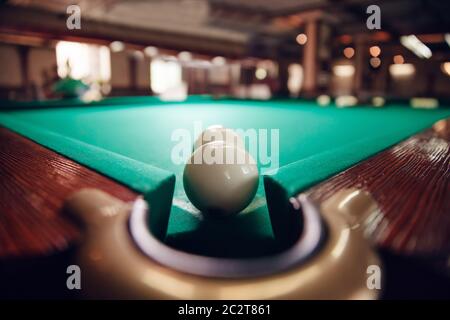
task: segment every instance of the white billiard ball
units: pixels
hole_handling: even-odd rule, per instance
[[[184,188],[187,196],[193,205],[202,212],[207,214],[219,216],[226,216],[238,213],[247,207],[255,196],[258,186],[259,175],[255,160],[244,149],[231,145],[226,144],[224,141],[215,141],[202,145],[196,149],[187,163],[184,170],[183,179]]]
[[[220,125],[215,125],[209,127],[202,132],[197,138],[193,146],[193,150],[195,150],[202,145],[210,142],[217,141],[223,141],[227,144],[234,145],[239,147],[245,150],[245,144],[241,137],[234,131],[232,129],[226,128]]]

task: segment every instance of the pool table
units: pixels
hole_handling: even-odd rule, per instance
[[[153,97],[119,97],[90,102],[75,99],[32,102],[4,102],[0,104],[0,280],[7,285],[0,297],[59,297],[181,299],[362,299],[449,296],[448,265],[450,245],[450,107],[444,106],[431,110],[414,109],[405,104],[387,104],[381,108],[363,104],[341,109],[333,104],[321,107],[313,101],[297,99],[277,99],[259,101],[191,96],[184,101],[170,102]],[[243,212],[228,218],[212,218],[200,212],[188,200],[182,182],[184,164],[173,162],[174,133],[178,128],[189,132],[194,140],[198,124],[204,128],[216,124],[235,129],[261,129],[276,133],[269,165],[252,149],[261,174],[257,195]],[[78,264],[82,271],[82,290],[67,290],[67,265]],[[381,270],[381,287],[369,287],[368,282],[373,265]],[[407,279],[418,274],[421,280],[412,285]]]

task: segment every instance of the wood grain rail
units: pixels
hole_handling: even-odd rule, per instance
[[[329,198],[333,193],[345,188],[358,188],[368,191],[378,203],[380,212],[377,218],[366,222],[366,230],[372,240],[379,246],[400,254],[423,256],[448,256],[450,252],[450,118],[438,122],[431,128],[420,133],[358,164],[307,191],[316,201],[321,202]]]
[[[5,128],[0,128],[0,258],[7,257],[23,256],[46,255],[63,250],[76,240],[81,234],[78,226],[60,212],[65,198],[73,192],[84,187],[94,187],[105,191],[125,201],[133,200],[137,194],[124,186],[63,156],[47,149]]]

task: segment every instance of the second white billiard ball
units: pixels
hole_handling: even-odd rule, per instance
[[[259,175],[255,160],[244,149],[231,145],[227,144],[223,141],[214,141],[200,146],[194,152],[185,167],[183,175],[183,183],[186,194],[193,205],[202,212],[210,215],[221,216],[228,216],[238,213],[247,207],[255,196],[258,186]],[[212,163],[207,160],[208,155],[217,155],[218,153],[224,155],[233,155],[234,159],[233,163],[227,163],[227,161],[222,161],[222,163]],[[238,159],[244,161],[236,161]]]
[[[197,138],[193,146],[194,151],[199,147],[204,144],[215,141],[223,141],[227,144],[232,145],[245,149],[244,141],[242,139],[233,129],[226,128],[221,125],[213,125],[204,130]]]

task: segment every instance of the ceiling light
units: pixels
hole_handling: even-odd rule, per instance
[[[183,51],[178,54],[178,56],[179,60],[184,61],[188,61],[192,60],[192,55],[191,53],[186,51]]]
[[[378,57],[381,53],[381,48],[378,46],[374,46],[370,47],[369,51],[372,57]]]
[[[443,72],[449,76],[450,76],[450,62],[445,62],[441,64],[441,68],[442,72]]]
[[[353,65],[337,65],[333,67],[333,72],[336,76],[341,77],[349,77],[354,75],[355,69]]]
[[[307,38],[306,34],[302,33],[297,35],[296,40],[298,44],[302,45],[306,44],[307,40]]]
[[[419,57],[421,58],[425,58],[429,59],[432,55],[430,48],[429,48],[414,35],[411,35],[407,36],[402,36],[400,39],[401,44],[405,47],[410,50]]]
[[[216,65],[220,66],[225,65],[226,61],[225,57],[217,56],[213,58],[212,61],[213,64]]]
[[[394,63],[397,64],[402,64],[406,61],[404,61],[404,57],[401,55],[395,55],[393,58]]]
[[[144,49],[144,53],[149,57],[156,57],[154,56],[158,55],[158,50],[157,48],[152,46],[149,46]]]
[[[262,68],[257,68],[255,72],[255,77],[259,80],[263,80],[267,77],[267,73],[266,69]]]
[[[413,75],[415,73],[415,69],[414,65],[410,64],[394,64],[389,66],[389,71],[392,77],[404,77]]]
[[[355,51],[352,47],[348,47],[343,50],[343,52],[344,56],[349,59],[353,57],[355,53]]]
[[[125,46],[123,42],[119,41],[114,41],[109,44],[111,45],[109,45],[112,52],[119,52],[124,50]]]

